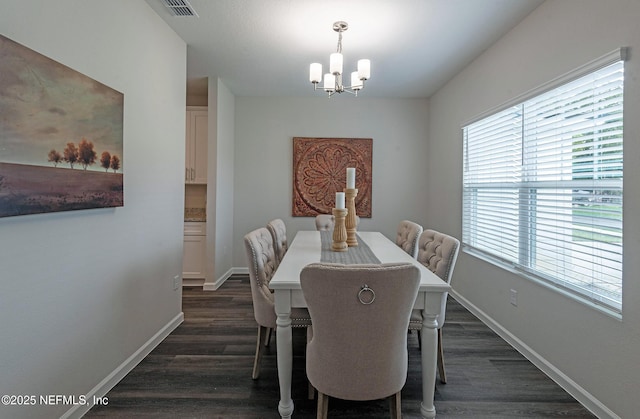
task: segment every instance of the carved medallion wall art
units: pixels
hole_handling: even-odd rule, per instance
[[[73,210],[123,206],[123,125],[124,95],[109,87],[39,53],[0,35],[0,217]]]
[[[356,186],[358,193],[356,200],[356,212],[358,217],[371,218],[372,164],[372,138],[323,138],[293,137],[293,193],[292,216],[315,216],[319,214],[331,214],[335,204],[335,193],[344,191],[346,184],[346,168],[351,167],[356,169]]]

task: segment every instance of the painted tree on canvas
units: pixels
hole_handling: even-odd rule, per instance
[[[111,163],[110,165],[114,172],[115,174],[120,167],[120,160],[118,156],[117,155],[113,155],[111,158]]]
[[[78,161],[78,150],[74,143],[72,142],[68,142],[66,147],[63,152],[63,156],[64,160],[65,161],[69,163],[71,168],[73,169],[73,165]]]
[[[48,161],[53,163],[55,168],[63,159],[62,155],[57,151],[58,150],[53,149],[48,153]]]
[[[85,171],[89,165],[94,164],[97,156],[97,154],[94,149],[94,145],[91,141],[87,141],[84,137],[80,142],[78,148],[78,158]]]
[[[111,163],[111,156],[109,152],[108,151],[104,151],[101,155],[100,161],[101,167],[105,169],[106,173],[110,167]]]

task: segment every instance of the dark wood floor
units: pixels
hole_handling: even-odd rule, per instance
[[[278,418],[277,407],[279,396],[274,339],[263,360],[260,379],[253,381],[251,375],[257,326],[253,318],[250,288],[247,276],[233,276],[216,292],[205,292],[198,288],[185,288],[183,292],[183,309],[186,320],[113,389],[107,394],[109,405],[92,408],[85,417],[220,418]],[[443,336],[448,383],[444,385],[437,381],[435,402],[438,418],[548,418],[552,417],[573,418],[594,417],[568,394],[454,300],[450,296]],[[315,418],[315,402],[306,399],[306,379],[304,373],[304,330],[294,329],[294,363],[292,393],[295,405],[294,418]],[[409,375],[402,393],[403,418],[418,418],[421,395],[419,350],[416,335],[409,335]],[[330,399],[328,416],[344,418],[388,418],[387,401],[352,402]]]

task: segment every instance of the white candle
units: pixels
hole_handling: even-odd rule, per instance
[[[337,209],[344,209],[345,207],[345,193],[343,192],[336,192],[336,200],[335,204]]]
[[[355,168],[348,168],[346,169],[347,183],[347,188],[352,189],[356,188],[355,187]]]

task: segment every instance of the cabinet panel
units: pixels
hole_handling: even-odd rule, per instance
[[[208,116],[206,111],[194,111],[193,114],[193,128],[192,128],[194,137],[193,142],[193,156],[194,176],[193,183],[199,183],[203,184],[207,183],[207,153],[208,131]]]
[[[196,279],[205,278],[205,266],[206,248],[206,236],[186,235],[184,237],[183,260],[183,278],[188,279]]]
[[[184,222],[184,234],[185,236],[190,235],[198,235],[202,236],[206,235],[206,223],[204,222]]]
[[[208,110],[187,110],[186,119],[185,180],[186,183],[206,184],[207,180],[207,154],[208,132]]]

